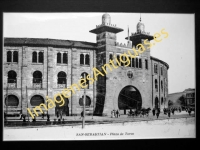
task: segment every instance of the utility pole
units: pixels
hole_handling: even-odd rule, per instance
[[[83,116],[82,127],[84,130],[85,126],[85,108],[86,94],[86,88],[84,88],[84,93],[83,106]],[[84,79],[86,79],[85,74],[84,72]],[[85,83],[85,85],[86,85],[86,84]]]
[[[27,85],[26,88],[26,93],[27,105],[27,111],[28,121],[29,123],[29,119],[28,108],[28,96],[27,89]]]

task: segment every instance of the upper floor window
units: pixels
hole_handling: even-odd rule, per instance
[[[42,88],[42,73],[39,71],[35,71],[33,74],[33,87],[36,88]]]
[[[131,58],[131,63],[132,67],[135,67],[135,59],[133,58]]]
[[[7,84],[8,82],[7,87],[10,88],[16,88],[17,86],[17,75],[15,71],[12,70],[8,72],[8,79]]]
[[[163,75],[163,67],[161,65],[160,70],[161,68],[161,75]]]
[[[43,63],[44,57],[43,52],[39,51],[41,52],[36,51],[38,52],[34,51],[32,54],[32,62],[35,63]]]
[[[60,64],[68,64],[68,53],[65,52],[63,53],[58,52],[57,55],[57,63]]]
[[[16,83],[17,79],[17,77],[16,79],[17,75],[15,71],[12,70],[8,72],[8,83]]]
[[[90,55],[88,54],[83,53],[81,54],[80,55],[80,65],[90,65]]]
[[[120,54],[117,54],[117,60],[120,64]],[[117,63],[116,63],[119,67],[121,65]]]
[[[62,72],[59,72],[57,76],[58,78],[57,83],[60,84],[66,84],[66,77],[67,77],[65,72],[61,71]]]
[[[156,78],[155,80],[155,88],[158,93],[158,83]]]
[[[111,65],[110,60],[112,61],[113,59],[113,53],[111,52],[109,52],[109,62]]]
[[[157,73],[158,69],[157,71],[157,64],[154,64],[154,73]]]
[[[7,62],[18,62],[18,51],[7,51]]]
[[[161,89],[163,92],[163,82],[161,80]]]
[[[145,69],[148,69],[148,61],[149,60],[145,59]]]
[[[87,75],[89,75],[85,72],[84,71],[81,75],[81,79],[85,79],[84,78],[85,75],[86,83],[81,85],[85,86],[88,85],[87,86],[88,90],[89,88],[89,80],[87,79]],[[84,80],[81,80],[81,83],[84,83]],[[87,85],[85,85],[85,84],[86,84]]]
[[[138,68],[138,58],[136,58],[136,68]]]
[[[139,58],[139,68],[142,68],[142,60],[143,59]]]

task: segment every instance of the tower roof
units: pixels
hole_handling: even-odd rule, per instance
[[[111,18],[109,14],[107,13],[106,13],[102,15],[102,23],[101,25],[97,25],[95,29],[89,31],[89,32],[97,34],[107,31],[107,32],[116,33],[123,31],[124,30],[115,26],[117,25],[111,24]]]

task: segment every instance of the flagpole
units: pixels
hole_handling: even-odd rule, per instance
[[[27,105],[27,111],[28,121],[29,123],[29,121],[28,108],[28,96],[27,89],[27,85],[26,88],[26,93]]]

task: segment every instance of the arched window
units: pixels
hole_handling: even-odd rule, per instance
[[[80,54],[80,64],[83,65],[84,65],[84,54]]]
[[[163,105],[163,96],[161,99],[161,105]]]
[[[8,95],[5,99],[5,105],[8,106],[18,106],[19,104],[19,99],[14,95]]]
[[[157,92],[158,90],[158,86],[157,79],[155,79],[155,88]]]
[[[16,79],[17,75],[16,72],[12,70],[8,72],[8,83],[16,83],[17,81],[17,77]]]
[[[18,62],[18,51],[14,51],[13,58],[13,62]]]
[[[68,54],[67,53],[63,53],[63,62],[64,64],[68,64]]]
[[[157,64],[154,64],[154,73],[157,73]]]
[[[138,68],[138,58],[136,58],[136,68]]]
[[[57,54],[57,63],[61,63],[61,53],[59,51]]]
[[[113,61],[113,53],[109,53],[109,61],[110,65],[112,65],[112,63],[110,63],[110,60]]]
[[[120,55],[117,55],[117,59],[120,64]],[[119,66],[121,65],[117,63],[118,67]]]
[[[56,83],[61,84],[66,84],[66,73],[62,71],[60,72],[59,72],[57,76],[58,76],[58,82]]]
[[[86,83],[88,90],[89,88],[89,80],[87,79],[87,75],[89,75],[85,72],[84,71],[81,75],[81,79],[83,79],[84,79],[84,75],[85,75]],[[82,80],[81,83],[84,83],[84,81]],[[81,84],[84,86],[85,86],[85,84]]]
[[[124,63],[123,63],[125,61],[125,60],[124,56],[121,56],[121,59],[124,61],[122,62],[121,60],[121,67],[122,66],[124,66]]]
[[[90,58],[89,54],[86,54],[85,63],[86,65],[90,65]]]
[[[131,57],[129,57],[130,62],[128,66],[129,67],[131,67],[132,61]],[[128,62],[127,61],[127,63],[128,63]]]
[[[30,103],[32,106],[38,106],[43,103],[44,105],[44,98],[42,96],[38,95],[35,95],[31,98]]]
[[[39,63],[43,63],[43,52],[39,52]]]
[[[7,51],[7,62],[11,62],[12,60],[12,52],[11,51]]]
[[[89,96],[86,96],[85,106],[88,107],[91,105],[91,100]],[[83,97],[79,99],[79,105],[82,106],[83,106],[83,104],[84,96],[81,96]]]
[[[163,82],[161,80],[161,89],[163,92]]]
[[[34,51],[32,54],[32,62],[37,63],[37,52]]]
[[[42,73],[39,71],[35,71],[33,74],[33,83],[42,83]]]
[[[135,67],[135,62],[133,61],[135,61],[133,57],[131,63],[132,63],[132,67]]]
[[[142,68],[142,60],[143,59],[139,58],[139,68]]]
[[[111,52],[109,55],[109,60],[113,60],[113,54]]]

